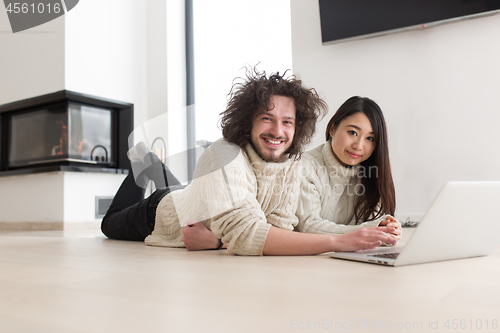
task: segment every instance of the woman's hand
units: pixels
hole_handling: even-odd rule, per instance
[[[391,216],[386,216],[388,217],[384,220],[380,222],[379,227],[392,227],[395,229],[393,233],[392,231],[391,234],[396,241],[396,244],[401,239],[402,229],[401,230],[401,225],[395,218]]]
[[[183,236],[182,240],[189,251],[209,250],[214,249],[218,249],[220,246],[220,240],[209,230],[200,222],[193,221],[189,220],[192,224],[183,227]]]
[[[361,228],[351,232],[341,235],[335,235],[335,252],[346,252],[372,249],[377,247],[384,243],[394,245],[398,242],[393,235],[396,229],[392,226],[386,226],[378,227],[369,227]]]

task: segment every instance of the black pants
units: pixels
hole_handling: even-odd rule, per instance
[[[102,221],[101,227],[102,233],[109,238],[121,240],[142,241],[153,232],[155,223],[156,209],[161,199],[171,191],[184,187],[180,183],[170,171],[165,166],[165,170],[167,188],[157,190],[147,198],[144,198],[145,193],[145,189],[137,186],[134,180],[133,174],[131,169],[121,185],[114,198],[111,205]]]

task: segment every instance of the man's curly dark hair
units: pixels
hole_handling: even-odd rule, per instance
[[[315,131],[317,119],[327,114],[328,110],[327,104],[322,100],[314,89],[308,89],[302,85],[302,81],[291,75],[286,78],[278,72],[274,73],[267,77],[265,71],[259,71],[255,68],[246,70],[246,80],[234,84],[229,94],[229,101],[226,109],[221,115],[220,125],[222,129],[223,137],[229,142],[236,144],[242,148],[251,141],[251,133],[253,120],[264,110],[269,110],[271,96],[276,95],[294,98],[296,108],[295,127],[295,134],[291,145],[286,153],[298,160],[301,156],[304,148],[310,141]]]

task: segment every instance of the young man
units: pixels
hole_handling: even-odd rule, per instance
[[[184,247],[183,234],[190,231],[186,226],[193,220],[199,221],[219,239],[220,244],[225,243],[231,253],[242,255],[297,255],[316,254],[329,251],[354,250],[372,248],[383,243],[395,243],[387,233],[391,228],[366,228],[347,235],[324,235],[302,234],[292,231],[298,222],[295,212],[298,206],[300,175],[301,169],[298,161],[305,145],[309,142],[315,130],[316,121],[327,109],[325,102],[321,100],[315,91],[302,86],[302,82],[294,77],[284,78],[277,73],[268,77],[263,73],[248,70],[246,80],[233,86],[227,108],[222,114],[221,124],[224,138],[208,147],[197,163],[193,182],[184,189],[173,191],[169,188],[155,192],[148,198],[128,206],[120,203],[130,199],[124,199],[119,190],[102,224],[102,230],[109,238],[130,239],[145,239],[146,244],[155,246]],[[128,188],[133,180],[129,174],[125,182]],[[167,181],[170,188],[173,181]]]

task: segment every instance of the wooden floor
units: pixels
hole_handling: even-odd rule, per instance
[[[0,332],[45,332],[49,333],[86,332],[225,332],[381,332],[497,332],[500,318],[500,248],[487,257],[394,268],[332,259],[324,255],[304,257],[239,257],[231,255],[225,250],[197,252],[146,246],[143,242],[109,241],[97,230],[78,231],[0,232]],[[468,329],[451,329],[452,320]],[[497,329],[492,329],[496,319]]]

